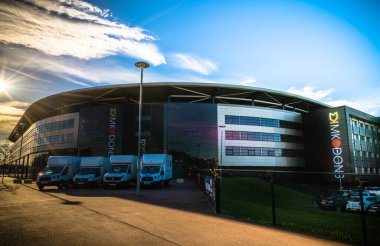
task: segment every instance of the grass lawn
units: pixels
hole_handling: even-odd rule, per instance
[[[281,186],[275,185],[276,220],[277,225],[291,230],[308,233],[332,239],[356,244],[360,244],[362,239],[361,230],[361,223],[359,214],[344,212],[340,213],[333,211],[321,210],[312,203],[313,195],[307,194],[296,190]],[[241,218],[247,219],[257,223],[272,224],[272,212],[270,183],[257,178],[252,177],[236,178],[228,177],[222,179],[221,194],[221,203],[222,213]],[[369,245],[380,245],[380,217],[366,216],[368,237]]]

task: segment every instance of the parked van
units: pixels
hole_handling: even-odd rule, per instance
[[[137,169],[137,156],[131,155],[114,155],[110,157],[110,164],[111,166],[110,171],[105,174],[103,180],[103,184],[104,188],[113,187],[124,187],[129,185],[132,181],[136,181]]]
[[[59,190],[64,186],[72,183],[74,175],[78,173],[80,164],[81,158],[76,156],[50,156],[48,159],[46,168],[38,175],[37,180],[37,185],[40,191],[46,186],[57,186]]]
[[[142,158],[142,167],[140,173],[140,183],[143,185],[153,185],[159,187],[161,187],[163,183],[167,186],[172,178],[172,156],[168,154],[144,154]]]
[[[81,160],[79,173],[75,175],[73,180],[74,186],[74,187],[83,186],[91,186],[95,187],[103,182],[103,177],[106,172],[109,171],[110,165],[109,158],[103,157],[82,157]]]

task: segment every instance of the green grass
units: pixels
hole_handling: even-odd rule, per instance
[[[332,239],[351,243],[360,244],[362,239],[361,230],[361,223],[359,214],[321,210],[315,206],[312,202],[313,195],[307,194],[296,190],[281,186],[275,184],[276,219],[277,225],[291,230],[308,233]],[[272,224],[272,210],[270,184],[258,178],[249,177],[241,178],[233,178],[229,177],[222,180],[221,193],[221,203],[222,213],[264,224]],[[370,245],[380,245],[380,217],[367,216],[368,239]]]

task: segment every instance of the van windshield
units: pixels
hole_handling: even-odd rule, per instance
[[[44,169],[43,173],[46,174],[54,174],[61,173],[61,171],[62,171],[64,167],[63,166],[61,167],[48,166]]]
[[[130,165],[123,164],[119,164],[117,165],[112,165],[111,168],[112,168],[112,172],[119,173],[124,173],[128,172],[129,166]]]
[[[143,166],[141,172],[145,174],[154,173],[159,173],[160,171],[160,166]]]
[[[100,168],[86,168],[82,167],[81,169],[80,167],[80,171],[79,174],[95,174],[96,176],[100,176]]]

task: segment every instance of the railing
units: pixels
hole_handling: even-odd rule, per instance
[[[380,175],[372,174],[345,174],[343,180],[336,179],[333,173],[296,172],[282,171],[220,169],[208,174],[204,169],[200,171],[203,181],[204,190],[211,177],[215,187],[214,198],[214,203],[210,203],[216,212],[244,219],[252,222],[272,225],[294,231],[302,232],[330,239],[360,245],[380,245]],[[379,189],[369,190],[369,187],[379,187]],[[379,201],[379,207],[375,206]],[[206,193],[209,199],[210,195]]]

